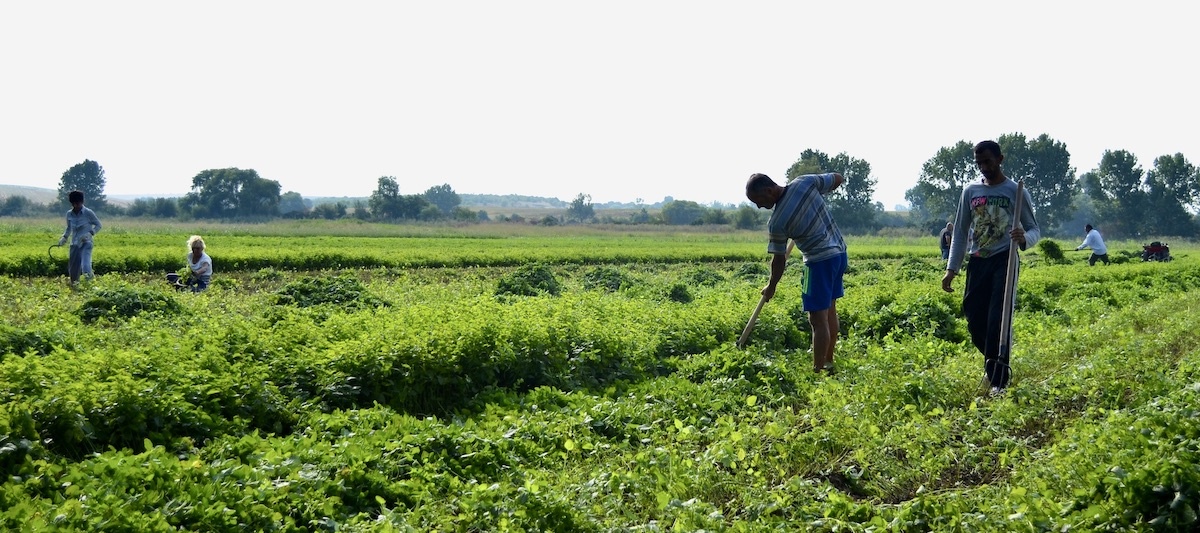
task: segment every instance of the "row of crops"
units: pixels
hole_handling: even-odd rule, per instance
[[[750,348],[733,347],[766,277],[762,243],[712,241],[711,249],[748,247],[750,257],[689,258],[693,235],[642,258],[414,268],[393,265],[308,271],[269,266],[229,270],[205,294],[174,293],[157,274],[116,268],[74,293],[59,278],[0,276],[0,528],[102,531],[359,531],[894,530],[1035,531],[1192,528],[1200,502],[1197,415],[1200,320],[1191,310],[1200,291],[1200,265],[1184,251],[1174,262],[1088,268],[1027,254],[1017,315],[1013,386],[1003,398],[981,394],[981,358],[968,343],[955,295],[940,291],[941,267],[932,246],[853,246],[834,377],[813,374],[796,267],[762,313]],[[252,258],[250,245],[227,250]]]
[[[295,271],[382,269],[461,268],[553,264],[599,265],[604,264],[760,261],[765,257],[766,241],[761,232],[722,230],[716,233],[692,227],[594,229],[589,227],[531,228],[499,226],[438,227],[371,225],[346,220],[339,224],[315,222],[312,227],[281,222],[259,226],[220,225],[210,226],[118,221],[107,224],[97,237],[92,266],[98,275],[173,271],[183,267],[187,236],[194,233],[203,235],[218,272],[252,272],[264,269]],[[19,277],[61,276],[66,270],[68,249],[53,246],[63,230],[59,222],[36,221],[0,226],[4,246],[0,246],[0,275]],[[887,240],[874,238],[870,248],[872,257],[895,258],[904,254],[919,239]],[[937,246],[931,242],[920,244],[933,251]]]

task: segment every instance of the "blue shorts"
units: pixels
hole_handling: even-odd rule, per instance
[[[810,264],[806,263],[804,269],[803,290],[802,295],[803,311],[808,312],[822,311],[832,307],[833,301],[844,296],[843,278],[848,266],[848,256],[845,252],[837,256]]]

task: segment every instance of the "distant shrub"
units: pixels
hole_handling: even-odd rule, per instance
[[[741,279],[758,279],[763,277],[769,275],[769,269],[763,262],[749,262],[741,265],[736,271],[734,276]]]
[[[94,295],[82,304],[77,313],[84,323],[92,323],[102,318],[127,318],[147,312],[177,313],[180,309],[178,302],[171,297],[162,293],[150,290],[130,287],[98,289]]]
[[[693,269],[687,275],[687,279],[695,285],[712,287],[726,280],[724,276],[712,269],[707,267],[700,266]]]
[[[257,283],[279,281],[284,278],[284,273],[272,267],[266,267],[254,272],[250,277],[251,280]]]
[[[326,304],[333,304],[355,308],[365,308],[387,306],[387,303],[368,292],[358,279],[347,276],[331,276],[305,279],[286,284],[275,293],[274,303],[278,305],[294,305],[300,307],[310,307]]]
[[[24,355],[31,352],[40,355],[47,355],[52,352],[55,346],[67,346],[65,338],[61,333],[51,334],[44,334],[39,332],[24,330],[0,324],[0,359],[6,354]]]
[[[886,268],[880,261],[874,260],[868,260],[859,262],[857,261],[850,262],[847,273],[874,272],[882,271]]]
[[[495,295],[536,296],[541,294],[558,295],[561,291],[561,284],[548,266],[540,264],[533,264],[520,267],[512,273],[502,276],[495,291]]]
[[[616,268],[608,266],[600,266],[586,273],[583,278],[583,284],[585,289],[590,290],[603,290],[609,292],[615,292],[630,285],[632,280],[627,274]]]
[[[279,287],[280,283],[286,280],[286,273],[273,267],[264,267],[250,274],[250,275],[241,279],[242,283],[238,285],[252,292],[273,290]],[[220,279],[227,279],[224,276]]]
[[[687,285],[683,283],[675,283],[669,288],[667,296],[669,300],[681,303],[690,303],[694,299]]]

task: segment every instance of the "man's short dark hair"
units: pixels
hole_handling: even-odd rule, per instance
[[[998,143],[992,140],[984,140],[975,145],[974,150],[975,153],[979,153],[985,151],[987,151],[998,157],[1002,156],[1001,149]]]
[[[69,203],[84,202],[84,193],[78,190],[74,190],[69,193],[68,197]]]
[[[1094,229],[1092,225],[1090,224],[1086,224],[1085,226],[1085,230],[1088,231],[1090,231]]]
[[[757,194],[778,185],[774,181],[765,174],[757,173],[751,175],[746,184],[746,194]]]

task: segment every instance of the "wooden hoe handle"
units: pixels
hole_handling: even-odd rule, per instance
[[[737,342],[737,348],[744,348],[747,344],[758,317],[767,300],[765,294],[760,300],[755,308]],[[785,257],[789,256],[795,245],[795,241],[790,241],[785,252]]]

